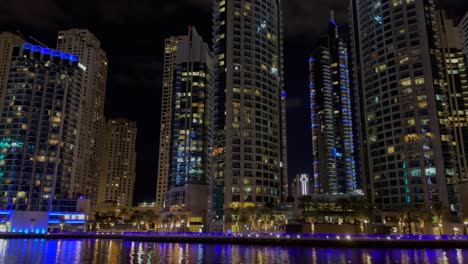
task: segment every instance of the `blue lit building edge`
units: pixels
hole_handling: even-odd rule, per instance
[[[61,52],[61,51],[51,49],[42,47],[43,46],[36,46],[30,43],[23,43],[22,48],[26,50],[31,50],[34,52],[39,52],[45,55],[50,55],[54,57],[59,57],[63,59],[68,59],[72,61],[78,61],[78,56],[73,54]]]

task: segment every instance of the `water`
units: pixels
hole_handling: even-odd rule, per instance
[[[419,250],[409,249],[345,249],[298,247],[231,245],[191,244],[175,243],[157,243],[135,242],[116,240],[90,239],[86,240],[55,240],[33,239],[0,239],[0,263],[10,264],[35,263],[63,263],[67,264],[78,263],[103,263],[107,264],[126,263],[166,263],[170,264],[213,263],[239,264],[244,263],[266,264],[285,263],[325,263],[329,264],[340,263],[399,263],[403,264],[418,263],[468,263],[468,249],[423,249]]]

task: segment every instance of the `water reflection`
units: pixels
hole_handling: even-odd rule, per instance
[[[81,240],[54,240],[32,239],[16,239],[6,240],[0,239],[0,263],[64,263],[68,264],[77,263],[107,263],[111,264],[126,263],[153,263],[176,264],[231,263],[235,264],[248,263],[268,264],[281,263],[361,263],[365,264],[376,263],[399,263],[403,264],[424,263],[442,263],[453,264],[464,263],[468,256],[468,250],[457,249],[439,250],[426,249],[422,250],[398,249],[346,249],[324,248],[264,246],[188,244],[176,243],[145,243],[115,240],[101,240],[97,239]]]

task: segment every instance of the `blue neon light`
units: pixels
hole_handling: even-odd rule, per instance
[[[29,43],[26,43],[22,45],[22,48],[26,50],[31,50],[34,52],[39,52],[45,55],[51,55],[54,57],[60,57],[63,59],[67,59],[73,61],[78,61],[78,56],[73,54],[61,52],[61,51],[49,49],[50,48],[45,48],[41,46],[36,46]]]
[[[333,20],[330,19],[329,22],[333,24],[337,29],[338,27],[337,23]]]

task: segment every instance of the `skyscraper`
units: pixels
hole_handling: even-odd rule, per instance
[[[468,12],[467,12],[461,21],[458,26],[458,28],[461,38],[462,48],[465,55],[468,59]]]
[[[367,195],[382,210],[398,210],[405,207],[429,208],[438,202],[448,207],[455,215],[458,209],[456,186],[458,171],[453,149],[449,106],[448,89],[445,83],[444,60],[436,10],[433,1],[402,1],[376,2],[369,0],[353,0],[352,4],[353,34],[355,51],[357,100],[362,106],[360,110],[362,139],[365,144],[363,170],[366,174]]]
[[[181,41],[181,37],[170,37],[165,40],[164,61],[163,77],[162,100],[160,127],[160,133],[159,152],[156,193],[156,205],[162,208],[164,205],[164,197],[168,190],[169,184],[170,149],[171,143],[171,123],[173,103],[173,91],[174,73],[176,64],[177,48]]]
[[[109,201],[115,201],[118,207],[132,207],[133,201],[134,186],[136,174],[135,168],[136,164],[136,152],[135,148],[137,129],[136,123],[123,118],[117,119],[110,119],[107,123],[104,135],[102,161],[100,172],[98,194],[98,207],[102,202]]]
[[[4,94],[6,87],[6,83],[8,76],[12,55],[12,51],[14,47],[19,46],[25,42],[21,37],[15,34],[8,32],[1,32],[0,35],[0,102],[2,102]],[[2,109],[1,104],[0,109]]]
[[[322,39],[320,45],[313,53],[309,60],[310,78],[310,99],[313,159],[313,181],[315,193],[342,194],[350,194],[356,192],[356,182],[353,124],[351,92],[349,77],[349,70],[348,53],[345,42],[339,35],[338,26],[334,20],[333,13],[329,23],[329,34]]]
[[[214,8],[214,51],[218,61],[215,80],[216,112],[215,128],[216,132],[214,155],[215,167],[210,189],[211,197],[209,203],[212,219],[221,220],[225,210],[233,206],[261,206],[266,203],[277,204],[286,198],[287,191],[283,184],[288,182],[286,153],[285,112],[286,93],[283,88],[282,8],[280,0],[243,1],[239,0],[216,0]]]
[[[451,129],[456,163],[459,176],[461,180],[468,180],[468,127],[468,80],[466,58],[463,53],[461,41],[457,29],[454,25],[452,20],[447,18],[444,12],[439,12],[439,26],[441,38],[441,50],[443,58],[443,62],[445,78],[445,84],[447,88],[447,96],[449,113],[448,122]]]
[[[83,107],[82,109],[79,134],[78,157],[76,180],[74,182],[74,193],[84,195],[91,200],[93,207],[96,203],[97,195],[97,181],[98,183],[101,150],[105,120],[104,119],[104,102],[105,98],[108,64],[106,53],[101,48],[100,42],[90,31],[83,29],[71,29],[64,31],[60,31],[58,35],[57,48],[62,51],[77,54],[80,59],[80,64],[84,70],[83,83]]]
[[[214,90],[213,86],[214,58],[208,46],[198,34],[195,28],[190,27],[187,36],[180,36],[176,54],[173,86],[172,90],[173,94],[172,113],[171,143],[170,152],[169,188],[166,196],[165,211],[181,215],[179,218],[186,222],[193,231],[198,231],[202,226],[207,224],[208,178],[212,168],[211,156],[213,139],[213,110]]]
[[[77,196],[73,194],[74,166],[77,159],[77,150],[79,122],[81,107],[81,100],[83,72],[78,65],[77,56],[29,44],[25,44],[13,50],[0,125],[0,147],[2,151],[0,158],[0,209],[27,211],[75,211]]]

